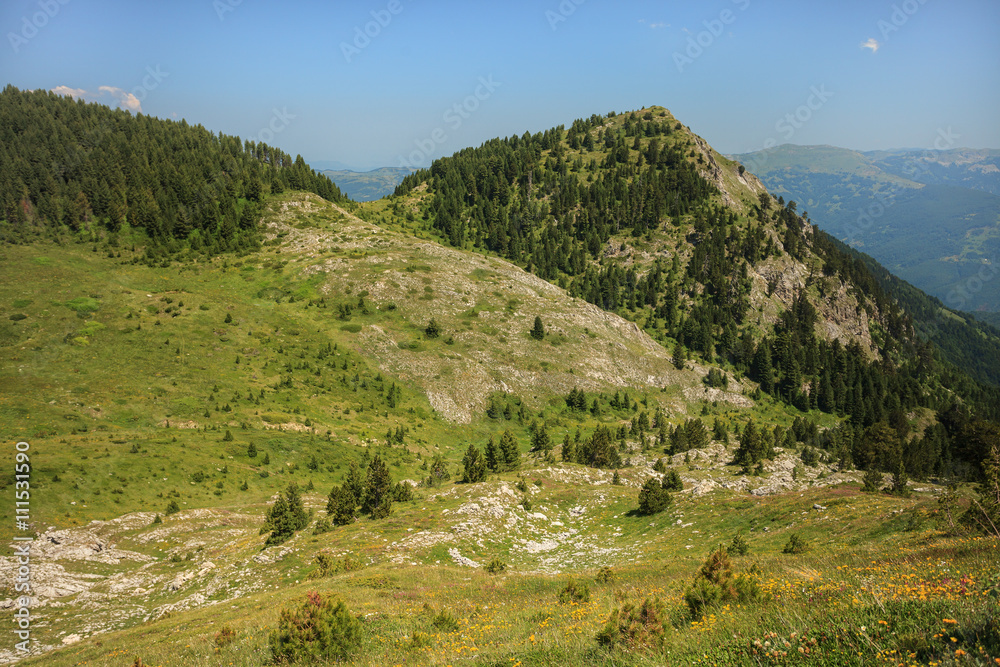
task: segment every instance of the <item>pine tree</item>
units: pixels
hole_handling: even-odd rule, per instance
[[[349,467],[342,484],[342,488],[346,491],[350,492],[354,500],[354,506],[360,505],[364,497],[365,481],[357,462],[352,460],[349,465]]]
[[[742,432],[739,446],[735,454],[734,461],[737,465],[741,465],[745,469],[760,462],[764,457],[765,449],[764,438],[758,431],[752,418],[747,423]]]
[[[432,339],[439,338],[441,331],[440,327],[434,318],[431,318],[428,324],[425,329],[425,334],[427,338]]]
[[[474,444],[470,444],[463,459],[463,483],[474,483],[484,481],[487,473],[486,462],[480,451]]]
[[[576,462],[576,452],[575,447],[568,434],[564,438],[562,445],[561,457],[563,462],[567,462],[571,463]]]
[[[305,511],[297,485],[293,482],[289,484],[284,494],[280,495],[266,516],[265,524],[261,532],[271,532],[264,546],[270,546],[284,542],[288,539],[297,531],[305,527],[308,523],[308,516]]]
[[[668,491],[665,490],[657,479],[651,477],[643,486],[639,493],[638,500],[638,510],[641,514],[650,515],[658,513],[666,509],[670,506],[672,500]]]
[[[499,445],[499,459],[498,463],[501,467],[501,469],[506,471],[515,470],[520,466],[520,450],[516,439],[513,433],[509,429],[504,431],[501,437]]]
[[[364,494],[362,505],[362,511],[367,514],[373,519],[379,519],[387,517],[391,513],[392,493],[392,480],[387,466],[382,460],[380,455],[376,454],[368,465]]]
[[[532,451],[537,451],[546,452],[550,451],[553,447],[550,436],[547,430],[544,426],[539,426],[533,430],[531,438],[531,447]]]
[[[493,437],[491,435],[485,447],[485,460],[487,468],[491,471],[498,472],[502,469],[500,463],[501,459]]]
[[[351,524],[356,517],[356,506],[355,498],[352,492],[344,486],[334,486],[328,497],[327,510],[328,515],[335,525],[341,526]]]
[[[531,337],[536,340],[541,340],[545,337],[545,332],[543,324],[540,316],[536,316],[534,320],[534,324],[532,329],[530,333]]]
[[[683,369],[686,364],[687,355],[683,345],[679,340],[675,345],[672,358],[672,362],[675,368],[679,370]]]

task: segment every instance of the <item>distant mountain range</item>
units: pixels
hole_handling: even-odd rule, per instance
[[[784,145],[769,150],[731,156],[760,178],[772,192],[796,203],[821,228],[854,247],[868,253],[897,275],[939,298],[951,309],[1000,312],[1000,150],[966,149],[942,150],[900,150],[861,152],[829,146],[802,146]]]
[[[403,178],[415,170],[404,167],[384,167],[365,172],[349,170],[325,170],[320,173],[329,177],[347,196],[356,201],[371,201],[379,199],[392,193]]]

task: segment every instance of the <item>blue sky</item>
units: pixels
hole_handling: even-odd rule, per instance
[[[337,161],[359,169],[407,163],[417,166],[493,137],[539,131],[593,114],[662,105],[725,154],[757,150],[773,143],[829,144],[864,150],[903,147],[928,148],[945,132],[954,146],[1000,148],[1000,4],[994,0],[841,0],[835,3],[752,0],[701,2],[611,2],[607,0],[547,0],[498,3],[418,0],[268,2],[264,0],[5,0],[0,9],[0,73],[4,84],[56,90],[166,118],[182,118],[216,131],[263,139],[312,162]]]

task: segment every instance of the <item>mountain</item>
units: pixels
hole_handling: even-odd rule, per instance
[[[49,144],[41,132],[18,145],[19,202],[34,214],[1,223],[9,232],[0,248],[0,431],[30,468],[0,474],[0,490],[13,495],[30,476],[30,513],[0,505],[0,538],[30,537],[31,601],[8,585],[4,609],[31,613],[31,656],[0,646],[0,658],[30,665],[271,663],[300,647],[351,664],[572,664],[745,663],[767,643],[840,664],[870,664],[878,651],[916,652],[936,662],[974,651],[988,661],[999,653],[992,627],[995,550],[983,518],[991,518],[1000,393],[990,379],[1000,363],[991,329],[947,308],[815,227],[660,106],[486,142],[407,176],[390,198],[350,202],[308,166],[260,164],[238,139],[206,140],[204,166],[246,164],[268,177],[247,244],[201,246],[167,226],[121,224],[96,212],[80,230],[47,216],[45,202],[76,180],[21,178]],[[87,157],[100,166],[136,140],[126,162],[139,178],[180,169],[158,145],[187,129],[127,116]],[[17,131],[26,133],[50,103],[52,98],[15,95]],[[0,558],[2,576],[18,581],[17,554]],[[225,194],[245,208],[241,178]],[[186,178],[162,181],[187,197]],[[90,104],[96,122],[118,112]]]
[[[962,148],[943,150],[898,150],[865,152],[864,155],[885,172],[928,185],[950,185],[987,192],[994,195],[1000,195],[1000,149],[968,149]]]
[[[356,201],[370,201],[384,197],[392,193],[405,176],[415,170],[404,167],[384,167],[365,172],[360,172],[348,170],[325,170],[320,173],[329,177],[344,193],[348,197]]]
[[[815,223],[839,239],[877,259],[892,272],[938,298],[954,310],[1000,312],[1000,281],[995,281],[1000,259],[1000,196],[996,192],[1000,179],[1000,152],[963,149],[944,151],[886,151],[865,153],[826,146],[801,146],[783,145],[767,151],[732,156],[761,178],[770,190],[808,211]]]

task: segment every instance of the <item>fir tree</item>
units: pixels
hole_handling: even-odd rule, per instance
[[[351,524],[357,516],[356,509],[357,505],[353,494],[349,489],[344,486],[335,486],[329,495],[326,509],[328,515],[335,525],[341,526]]]
[[[499,445],[499,459],[498,463],[501,467],[501,469],[506,471],[515,470],[520,466],[520,450],[516,439],[513,433],[509,429],[504,431],[501,437]]]
[[[486,478],[487,468],[485,459],[480,451],[474,444],[470,444],[463,459],[463,483],[474,483],[484,481]]]
[[[532,329],[530,333],[531,337],[536,340],[541,340],[544,338],[545,334],[544,326],[540,316],[536,316],[534,320],[534,324]]]
[[[392,480],[387,466],[382,460],[380,455],[376,454],[368,465],[362,507],[362,511],[367,514],[373,519],[379,519],[387,517],[391,512],[392,494]]]

